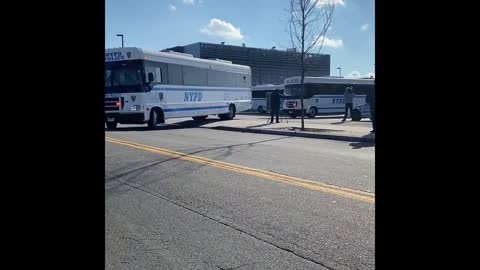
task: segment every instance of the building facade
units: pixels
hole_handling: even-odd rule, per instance
[[[266,49],[220,44],[198,42],[189,45],[170,48],[163,50],[167,51],[171,50],[177,52],[191,54],[195,57],[206,59],[219,59],[231,61],[235,64],[246,65],[251,67],[252,73],[252,86],[264,84],[283,84],[285,78],[295,76],[301,75],[301,65],[298,60],[298,52],[270,49]],[[322,54],[309,54],[307,58],[307,65],[306,76],[330,76],[330,55]]]

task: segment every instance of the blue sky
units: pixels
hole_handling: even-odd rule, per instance
[[[115,34],[124,34],[125,46],[131,46],[154,50],[158,50],[179,45],[185,45],[197,42],[204,42],[219,43],[223,41],[227,44],[240,45],[245,42],[248,47],[270,48],[275,46],[279,49],[285,49],[289,47],[290,41],[286,28],[285,20],[287,15],[285,10],[288,6],[289,0],[106,0],[105,35],[105,48],[121,47],[121,39]],[[331,28],[326,35],[326,40],[321,52],[331,54],[331,75],[338,75],[337,67],[342,67],[342,76],[367,76],[375,73],[375,25],[374,0],[323,0],[336,2],[334,18]]]

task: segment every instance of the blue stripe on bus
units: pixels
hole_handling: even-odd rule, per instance
[[[215,106],[211,107],[195,107],[185,108],[181,108],[165,109],[165,112],[178,111],[185,111],[196,110],[213,109],[228,108],[228,106]]]
[[[206,89],[188,88],[181,88],[177,89],[167,88],[155,88],[152,90],[163,91],[198,91],[202,92],[209,91],[226,91],[230,92],[243,91],[251,91],[248,89]]]

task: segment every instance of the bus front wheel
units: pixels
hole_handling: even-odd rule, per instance
[[[293,117],[293,119],[297,117],[296,113],[291,113],[289,114],[292,119]]]
[[[315,107],[311,107],[309,110],[309,112],[307,116],[309,117],[307,118],[315,118],[315,117],[317,113],[317,109]]]
[[[117,122],[106,122],[107,128],[107,129],[112,130],[116,129],[117,127]]]
[[[221,120],[232,120],[235,116],[235,110],[236,112],[235,106],[234,104],[230,104],[229,108],[229,112],[225,114],[220,114],[219,116]]]
[[[156,129],[159,123],[164,123],[165,121],[163,116],[163,112],[159,109],[152,109],[148,123],[148,127],[153,130]]]

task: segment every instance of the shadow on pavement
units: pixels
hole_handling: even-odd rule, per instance
[[[353,143],[350,143],[350,146],[352,146],[352,149],[358,149],[368,147],[375,147],[375,143],[363,142],[357,142]]]
[[[358,149],[368,147],[375,147],[375,143],[367,142],[356,142],[348,144],[353,147],[351,148],[353,149]],[[370,133],[371,134],[367,134],[363,136],[361,137],[363,138],[374,138],[374,136]]]
[[[342,124],[353,123],[357,123],[372,122],[369,120],[365,120],[357,121],[347,120],[343,122],[342,121],[329,123],[332,124],[337,125]]]
[[[120,127],[116,129],[112,130],[105,128],[105,131],[113,132],[138,131],[150,131],[171,130],[189,128],[196,128],[201,127],[204,125],[220,121],[224,121],[225,120],[215,119],[207,119],[203,121],[188,120],[180,122],[169,124],[160,124],[157,128],[156,130],[150,130],[146,124],[144,126],[128,127]],[[228,120],[230,121],[234,121],[235,119],[233,120]]]

